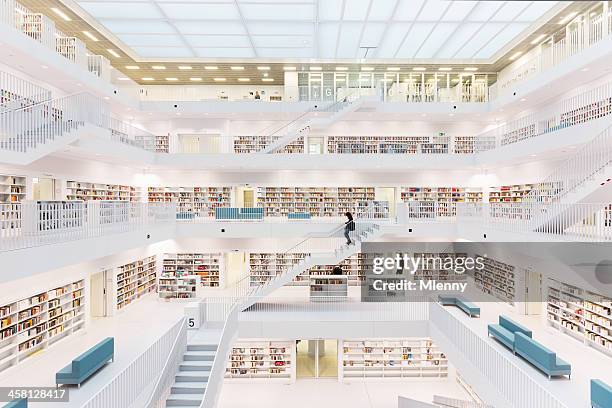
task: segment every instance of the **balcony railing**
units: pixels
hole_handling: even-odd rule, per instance
[[[9,110],[13,110],[37,104],[51,99],[51,93],[48,89],[6,72],[0,71],[0,113]]]
[[[73,62],[97,76],[105,80],[110,79],[110,65],[105,57],[98,55],[90,57],[84,43],[76,37],[67,36],[56,28],[54,22],[44,14],[33,12],[21,4],[14,0],[0,0],[0,23],[10,26],[20,32]]]

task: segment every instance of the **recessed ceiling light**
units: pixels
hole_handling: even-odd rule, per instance
[[[193,77],[189,78],[190,80],[191,81],[195,82],[199,82],[203,80],[201,77]]]
[[[262,81],[265,82],[272,82],[275,80],[272,78],[262,78]]]
[[[155,70],[165,70],[166,68],[165,66],[161,65],[156,65],[152,66],[152,69]]]
[[[261,71],[266,71],[270,70],[270,67],[268,66],[258,66],[257,69]]]
[[[90,39],[95,42],[98,42],[99,40],[98,38],[93,35],[93,34],[88,31],[82,31],[83,34]]]
[[[116,58],[120,58],[121,57],[120,54],[118,54],[115,50],[111,49],[107,49],[107,52],[112,55],[112,56]]]
[[[126,69],[131,70],[139,70],[140,68],[139,66],[133,65],[129,65],[125,67]]]
[[[241,82],[249,82],[250,80],[250,78],[238,78],[238,81]]]
[[[374,67],[361,67],[361,71],[374,71]]]
[[[64,20],[67,21],[72,21],[72,19],[65,13],[61,10],[57,8],[54,7],[50,9],[52,10],[52,11]]]
[[[41,65],[41,68],[44,69],[48,69],[48,66],[44,65]]]
[[[512,61],[519,57],[519,56],[523,54],[521,53],[523,52],[519,51],[513,54],[513,55],[509,57],[509,60]]]
[[[336,67],[336,69],[335,67],[336,71],[348,71],[348,67]]]
[[[218,70],[218,67],[216,66],[204,66],[204,69],[207,70]]]
[[[559,23],[560,24],[562,25],[565,24],[575,17],[577,14],[577,12],[572,12],[560,20]]]
[[[475,72],[473,71],[478,71],[478,68],[476,67],[466,67],[465,66],[464,71],[470,71]]]
[[[398,67],[387,67],[387,71],[400,71],[400,68]]]
[[[310,69],[308,70],[315,71],[321,71],[322,69],[322,67],[318,66],[312,66],[308,68]]]
[[[441,67],[437,70],[440,71],[452,71],[452,67]]]
[[[110,97],[106,96],[105,95],[104,100],[110,100]]]
[[[181,70],[190,70],[193,68],[190,66],[178,66],[178,69]]]
[[[142,80],[145,81],[154,81],[154,78],[150,77],[143,77]]]
[[[220,77],[212,79],[217,82],[222,82],[226,81],[226,78]]]
[[[120,81],[126,81],[130,80],[129,78],[125,77],[118,77],[117,79]]]
[[[166,79],[166,81],[172,81],[170,82],[177,81],[178,81],[178,78],[174,77],[169,77],[164,79]]]
[[[288,71],[295,71],[296,69],[296,67],[294,66],[285,66],[284,65],[283,70]]]
[[[412,70],[415,71],[424,71],[427,69],[423,67],[413,67]]]
[[[237,71],[241,71],[245,69],[243,66],[233,66],[232,65],[231,70]]]
[[[586,66],[585,68],[582,68],[581,71],[584,72],[588,71],[589,70]]]
[[[525,102],[526,100],[526,98],[521,98],[520,100],[521,102]]]
[[[545,34],[541,34],[535,38],[529,43],[532,45],[534,45],[538,43],[546,37],[546,35]]]

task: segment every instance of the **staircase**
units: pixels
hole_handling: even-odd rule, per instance
[[[271,135],[274,140],[267,146],[258,152],[264,154],[276,152],[301,137],[306,136],[311,129],[323,129],[335,123],[348,114],[357,110],[364,102],[373,100],[373,96],[363,96],[356,98],[349,96],[339,101],[337,101],[325,107],[312,109],[307,112],[294,121],[286,125]],[[331,113],[331,115],[324,117],[312,117],[311,113],[317,115],[319,113]]]
[[[213,362],[218,348],[218,344],[211,343],[207,344],[188,344],[186,351],[183,356],[183,361],[179,364],[178,371],[175,376],[174,384],[170,390],[170,394],[166,399],[166,407],[182,406],[191,407],[199,407],[203,400]]]

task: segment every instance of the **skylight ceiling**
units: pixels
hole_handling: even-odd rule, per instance
[[[554,1],[349,0],[76,0],[76,3],[142,58],[208,58],[329,59],[378,58],[476,60],[488,60],[560,2]]]

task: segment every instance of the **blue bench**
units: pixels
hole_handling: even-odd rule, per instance
[[[191,212],[178,212],[176,215],[176,219],[179,220],[191,220],[195,218],[195,214]]]
[[[215,218],[218,220],[263,220],[264,214],[264,209],[260,207],[255,207],[251,208],[215,208]]]
[[[516,332],[521,333],[528,337],[532,337],[532,332],[527,328],[513,321],[506,316],[500,315],[499,318],[499,324],[488,324],[488,335],[496,339],[506,346],[515,353],[514,345]]]
[[[27,408],[28,406],[27,402],[27,398],[23,398],[21,399],[17,399],[9,402],[8,404],[4,405],[4,408]]]
[[[291,220],[304,220],[311,219],[311,214],[306,212],[298,212],[294,213],[288,213],[287,217]]]
[[[62,384],[69,385],[79,385],[91,376],[108,362],[114,360],[114,337],[109,337],[94,346],[76,358],[68,365],[56,373],[56,383],[58,386]]]
[[[602,381],[598,379],[592,379],[590,383],[591,397],[591,406],[594,408],[612,408],[612,387]]]
[[[549,380],[553,376],[559,376],[568,375],[571,379],[571,365],[558,357],[554,352],[548,349],[536,341],[522,333],[516,331],[514,345],[516,354],[519,355],[549,376]]]
[[[440,303],[445,306],[455,306],[459,308],[471,317],[480,316],[480,308],[473,303],[466,300],[462,298],[457,296],[439,295],[438,299]]]

